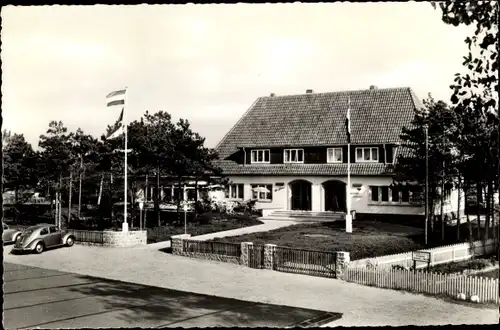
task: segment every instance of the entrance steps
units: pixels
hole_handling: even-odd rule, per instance
[[[327,222],[340,221],[345,219],[345,212],[334,212],[326,211],[322,212],[287,210],[278,210],[273,212],[267,216],[260,219],[265,220],[285,221],[308,222]]]

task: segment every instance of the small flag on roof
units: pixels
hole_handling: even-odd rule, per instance
[[[350,120],[351,122],[350,113],[350,96],[348,100],[348,105],[346,117],[345,122],[346,127],[346,131],[348,143],[351,143],[351,131]]]

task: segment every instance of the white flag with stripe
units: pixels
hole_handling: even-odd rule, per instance
[[[124,106],[125,104],[125,99],[126,89],[122,89],[122,90],[113,91],[106,96],[106,106],[109,107],[119,105]]]
[[[115,139],[121,137],[124,133],[124,127],[123,120],[124,110],[122,109],[121,113],[119,118],[115,124],[114,131],[110,133],[106,139]]]

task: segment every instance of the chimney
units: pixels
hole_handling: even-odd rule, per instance
[[[306,92],[306,94],[312,94],[313,93],[313,89],[307,89]]]
[[[270,97],[274,97],[275,95],[275,93],[272,93],[271,92]]]
[[[374,90],[378,89],[378,87],[374,85],[371,85],[370,88],[370,90]]]

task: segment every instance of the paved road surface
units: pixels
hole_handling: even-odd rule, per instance
[[[324,323],[341,317],[341,314],[326,313],[321,311],[250,302],[233,299],[190,293],[180,291],[116,281],[35,267],[4,263],[4,326],[9,329],[17,329],[37,327],[48,328],[153,327],[210,327],[214,326],[267,327],[281,327],[290,326],[308,320],[321,318]]]
[[[481,308],[470,303],[466,306],[420,295],[359,285],[338,280],[256,269],[225,263],[180,257],[149,248],[106,248],[76,245],[71,248],[61,248],[47,251],[39,255],[10,255],[10,246],[4,246],[4,262],[19,265],[43,268],[133,283],[140,285],[151,286],[247,301],[312,309],[342,314],[342,318],[331,323],[330,326],[384,326],[466,324],[498,324],[498,309]]]

